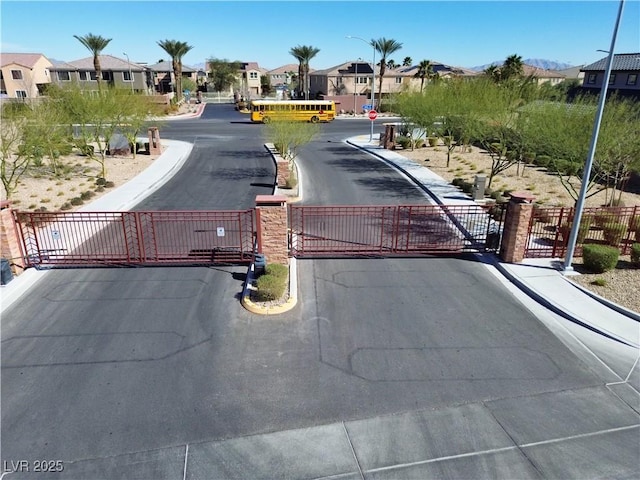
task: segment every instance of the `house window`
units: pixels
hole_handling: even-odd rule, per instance
[[[112,72],[110,71],[103,71],[102,74],[102,79],[105,81],[112,81]]]
[[[628,76],[626,84],[629,85],[633,86],[637,84],[637,74],[628,74]]]
[[[402,82],[402,77],[395,77],[395,83],[397,84],[401,84]]]
[[[57,74],[58,80],[61,81],[70,81],[70,73],[67,71],[58,71]]]
[[[133,73],[128,71],[124,71],[126,72],[123,72],[123,81],[126,82],[132,82],[133,80]]]
[[[369,77],[357,77],[357,83],[360,84],[368,84],[369,82]]]
[[[24,90],[16,90],[16,98],[22,99],[26,99],[27,97],[27,92]]]
[[[12,79],[15,80],[22,80],[23,78],[22,71],[20,70],[11,70]]]
[[[587,84],[595,84],[596,82],[597,74],[593,73],[590,73],[587,78]]]
[[[253,79],[257,79],[258,77],[258,76],[257,72],[250,72],[250,77],[248,78]]]
[[[81,81],[86,81],[90,79],[91,78],[89,72],[85,71],[79,71],[78,73],[80,82]]]
[[[615,84],[616,78],[616,74],[611,74],[609,78],[609,85],[611,85]]]

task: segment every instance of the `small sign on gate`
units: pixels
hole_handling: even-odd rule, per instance
[[[54,230],[56,229],[52,230],[51,231],[51,236],[53,240],[60,240],[61,237],[60,234],[59,230]]]
[[[224,227],[217,227],[217,236],[220,237],[224,237],[225,235],[225,231]]]

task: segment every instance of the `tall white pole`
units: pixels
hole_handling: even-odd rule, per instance
[[[602,82],[600,96],[589,150],[582,179],[582,183],[579,196],[576,205],[574,217],[569,239],[563,267],[564,271],[572,271],[572,261],[575,250],[579,227],[582,216],[586,194],[597,144],[600,126],[607,94],[609,81],[614,55],[615,44],[624,4],[624,0],[620,0],[618,13],[613,33],[605,72]]]

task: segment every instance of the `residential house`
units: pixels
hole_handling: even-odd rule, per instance
[[[52,63],[43,54],[37,53],[0,53],[0,96],[7,98],[30,99],[35,98],[43,94],[44,89],[51,81],[51,74],[50,70]]]
[[[565,76],[565,79],[571,80],[576,79],[582,81],[584,77],[584,73],[582,69],[584,65],[579,66],[571,67],[564,69],[558,70],[557,72]]]
[[[261,80],[261,76],[268,72],[264,69],[260,68],[257,62],[242,62],[239,74],[240,84],[240,89],[239,93],[246,98],[253,98],[260,97],[262,93]]]
[[[438,79],[461,78],[471,78],[476,77],[480,74],[476,71],[460,67],[450,66],[439,62],[430,62],[433,75]],[[426,85],[428,81],[425,76],[424,84],[421,78],[417,76],[419,69],[419,64],[406,67],[399,67],[398,71],[406,75],[405,83],[407,83],[411,89],[418,89],[419,91],[421,85]]]
[[[166,93],[173,92],[174,79],[172,60],[166,61],[162,60],[157,63],[146,67],[151,73],[153,85],[154,85],[155,92],[163,94]],[[199,78],[197,69],[184,65],[182,67],[182,78],[190,79],[197,84]]]
[[[524,64],[523,67],[523,73],[525,77],[530,77],[534,79],[538,85],[545,83],[552,85],[556,85],[563,82],[567,77],[562,73],[558,71],[544,69],[530,65]]]
[[[276,90],[276,96],[279,98],[284,98],[290,90],[293,90],[293,84],[297,84],[298,70],[298,64],[286,64],[275,69],[267,71],[266,74],[268,76],[271,87]]]
[[[109,55],[99,55],[102,80],[104,84],[121,88],[129,88],[138,92],[148,92],[153,85],[149,70],[143,66]],[[56,63],[50,69],[52,82],[61,86],[76,83],[86,89],[94,90],[98,89],[96,73],[93,56],[73,61]]]
[[[640,96],[640,53],[628,53],[624,54],[614,54],[610,76],[608,82],[608,90],[623,95]],[[582,88],[588,91],[600,92],[607,65],[608,57],[605,57],[592,64],[584,66],[581,70],[584,74]]]

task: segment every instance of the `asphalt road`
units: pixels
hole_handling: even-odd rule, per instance
[[[346,422],[356,436],[359,424],[383,416],[457,408],[451,426],[469,414],[464,405],[481,405],[510,434],[531,442],[549,439],[560,430],[570,435],[588,431],[587,425],[616,426],[620,417],[638,418],[603,386],[611,379],[584,355],[576,355],[473,258],[438,258],[299,261],[299,304],[287,314],[267,318],[250,314],[239,305],[245,269],[216,267],[64,270],[52,272],[2,318],[2,460],[47,459],[106,461],[112,456],[167,449],[176,454],[169,462],[180,476],[184,445]],[[161,129],[161,136],[195,142],[195,149],[184,170],[137,209],[221,209],[251,207],[256,193],[267,193],[274,169],[262,146],[261,126],[249,124],[228,106],[209,106],[201,120],[175,122]],[[302,151],[300,162],[306,204],[423,203],[426,197],[384,164],[343,144],[340,139],[367,130],[368,122],[342,121],[322,126],[322,135]],[[618,468],[611,477],[633,477],[633,432],[626,430],[597,445]],[[560,444],[557,451],[532,452],[529,463],[557,465],[552,458],[560,450],[579,457],[585,446]],[[598,406],[588,417],[570,414],[586,406]],[[493,438],[494,429],[473,432],[474,437]],[[396,448],[381,441],[390,453]],[[147,478],[171,477],[166,473]],[[558,478],[569,472],[559,469]]]

